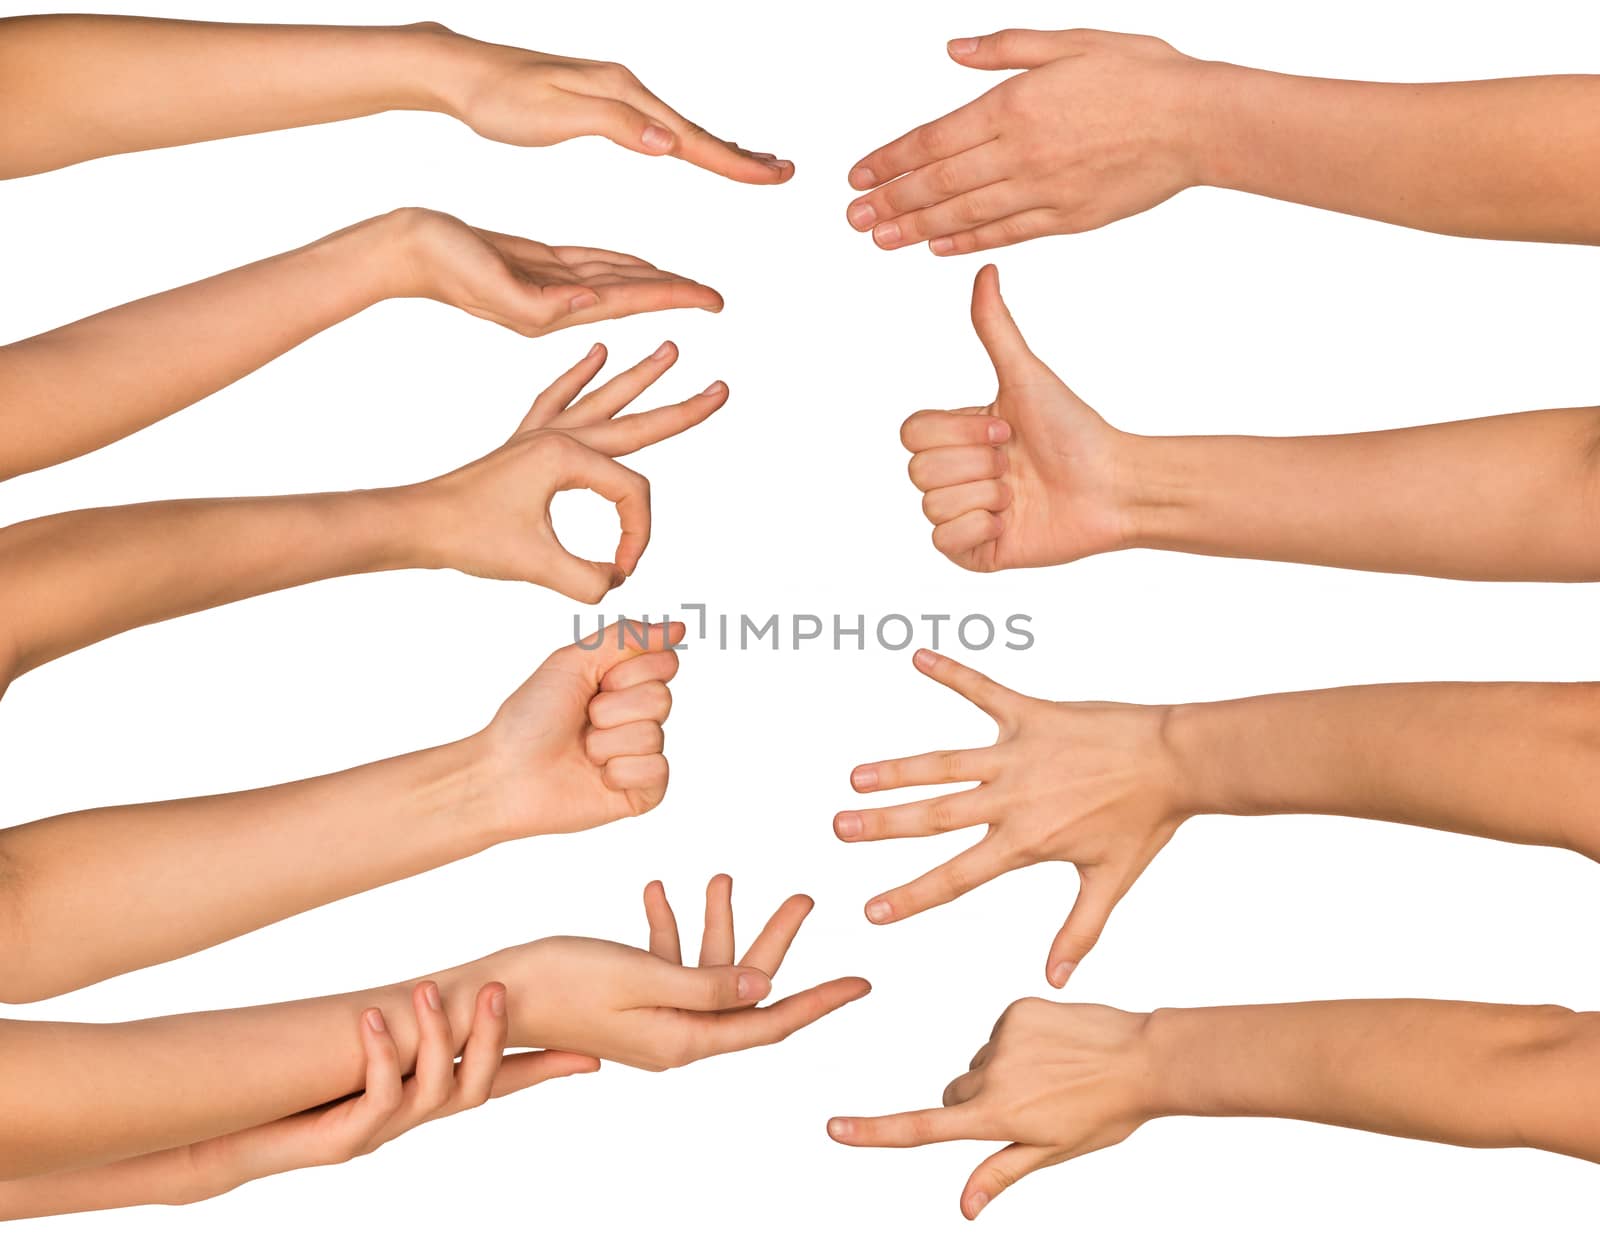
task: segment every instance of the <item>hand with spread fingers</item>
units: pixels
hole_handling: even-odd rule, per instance
[[[727,402],[728,389],[720,380],[684,402],[619,417],[619,413],[677,361],[677,347],[667,341],[649,357],[579,398],[606,362],[605,348],[598,345],[540,394],[506,445],[474,463],[410,490],[413,532],[433,556],[425,565],[448,566],[479,576],[536,583],[592,605],[632,574],[650,539],[650,486],[648,480],[614,460],[679,434],[703,421]],[[549,508],[557,492],[582,489],[598,493],[616,506],[622,533],[612,562],[588,561],[569,554],[556,535]]]
[[[981,70],[1024,70],[953,113],[918,128],[863,157],[850,172],[850,186],[864,193],[848,206],[848,221],[886,250],[925,242],[936,255],[965,254],[1049,235],[1086,231],[1151,208],[1200,180],[1200,163],[1190,141],[1196,123],[1186,110],[1202,64],[1153,37],[1086,30],[1050,31],[1005,30],[984,37],[951,40],[948,54],[960,64]]]
[[[986,833],[976,844],[912,882],[873,898],[864,909],[872,923],[891,923],[951,901],[1009,871],[1043,862],[1062,861],[1076,865],[1080,880],[1077,898],[1049,950],[1045,976],[1058,989],[1097,942],[1114,908],[1188,815],[1175,792],[1176,771],[1165,743],[1165,708],[1101,703],[1058,703],[1025,697],[948,658],[920,649],[913,658],[918,669],[975,704],[997,722],[1000,736],[991,748],[932,753],[857,766],[850,780],[862,794],[916,786],[977,782],[973,788],[924,801],[837,814],[833,826],[840,839],[852,842],[923,836],[982,825]]]
[[[1052,565],[1125,546],[1126,538],[1121,489],[1123,444],[1133,439],[1107,424],[1031,352],[1002,300],[996,268],[987,265],[976,276],[972,300],[972,323],[994,366],[999,385],[996,399],[988,405],[947,411],[920,411],[903,422],[900,440],[913,455],[907,472],[923,495],[923,511],[933,525],[933,546],[960,566],[977,572]]]
[[[502,977],[511,988],[537,990],[537,997],[518,1002],[512,1012],[512,1040],[594,1056],[653,1071],[677,1067],[714,1055],[775,1043],[870,992],[870,984],[857,977],[838,978],[764,1006],[757,1006],[766,994],[812,904],[803,894],[788,898],[736,964],[730,878],[721,874],[710,881],[698,966],[685,966],[675,919],[660,882],[652,882],[645,891],[649,950],[579,936],[549,938],[479,961],[485,972],[513,973]]]

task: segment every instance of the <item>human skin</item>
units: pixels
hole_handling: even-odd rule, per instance
[[[1586,581],[1600,578],[1600,408],[1552,410],[1358,434],[1298,437],[1208,436],[1146,437],[1119,431],[1073,393],[1029,348],[1001,298],[997,271],[988,265],[975,278],[971,319],[999,378],[996,399],[985,406],[918,411],[900,429],[935,548],[958,565],[977,572],[1063,564],[1103,552],[1144,548],[1477,580]]]
[[[1227,188],[1441,233],[1507,239],[1596,244],[1600,235],[1600,76],[1568,75],[1432,84],[1353,82],[1287,75],[1188,57],[1157,38],[1092,30],[1011,30],[950,41],[948,54],[961,65],[984,70],[1021,70],[972,102],[864,156],[849,173],[850,185],[862,193],[847,209],[848,221],[886,250],[926,242],[937,255],[958,255],[1049,235],[1083,232],[1152,208],[1191,186]]]
[[[0,348],[0,411],[15,417],[0,435],[0,479],[71,459],[127,436],[223,388],[333,325],[387,299],[414,298],[437,301],[531,337],[582,324],[672,308],[722,309],[718,292],[626,254],[585,247],[557,247],[474,227],[436,211],[408,207],[365,221],[301,248],[89,317]]]
[[[437,112],[457,119],[488,140],[536,148],[583,136],[600,136],[644,156],[672,155],[741,183],[778,185],[793,176],[793,163],[719,140],[668,107],[623,66],[474,41],[433,22],[390,27],[237,24],[94,15],[48,15],[0,19],[0,113],[10,121],[0,151],[0,179],[38,173],[99,157],[362,117],[394,110]]]
[[[0,945],[8,959],[0,970],[0,1001],[18,1003],[43,999],[205,948],[309,909],[458,860],[524,836],[579,831],[645,813],[661,802],[670,778],[662,726],[668,716],[684,626],[623,622],[553,653],[503,705],[483,730],[458,741],[330,775],[240,793],[97,809],[34,821],[0,832]]]
[[[674,364],[678,350],[668,341],[651,356],[578,398],[606,361],[603,346],[596,346],[540,395],[507,442],[483,458],[436,479],[398,488],[278,497],[157,502],[77,511],[26,521],[0,530],[0,693],[17,675],[128,629],[282,589],[344,575],[410,568],[453,568],[479,577],[535,583],[592,605],[632,574],[650,539],[649,482],[614,459],[694,427],[723,405],[729,393],[720,380],[690,399],[654,410],[613,417]],[[584,560],[566,551],[555,532],[549,509],[557,492],[591,490],[615,504],[622,532],[611,561]]]
[[[493,983],[478,992],[467,1037],[457,1052],[438,985],[423,981],[411,993],[417,1051],[411,1076],[403,1076],[398,1048],[380,1009],[368,1008],[358,1019],[365,1069],[362,1092],[332,1104],[191,1145],[153,1152],[113,1163],[0,1182],[0,1221],[149,1204],[187,1204],[214,1197],[256,1179],[298,1169],[343,1163],[371,1152],[421,1124],[448,1117],[548,1080],[596,1071],[599,1059],[556,1051],[528,1051],[503,1054],[508,1024],[505,987]]]
[[[1055,702],[1023,696],[948,658],[922,650],[913,657],[918,669],[971,701],[997,721],[998,739],[992,747],[922,754],[857,766],[850,779],[858,793],[964,782],[976,787],[927,800],[835,815],[834,833],[847,842],[921,836],[984,825],[981,841],[910,883],[873,898],[864,909],[873,923],[895,922],[948,902],[1011,870],[1053,860],[1074,863],[1081,881],[1077,898],[1048,951],[1045,976],[1058,989],[1095,945],[1115,907],[1186,819],[1198,815],[1328,814],[1389,821],[1523,844],[1564,848],[1600,861],[1600,684],[1430,683],[1364,686],[1172,706]]]
[[[346,1097],[362,1087],[366,1070],[364,1044],[352,1027],[368,1009],[377,1009],[389,1027],[402,1074],[416,1067],[418,1040],[410,982],[292,1003],[175,1016],[117,1025],[0,1021],[0,1103],[8,1117],[0,1132],[0,1181],[115,1162],[252,1128]],[[839,978],[759,1007],[812,902],[793,896],[778,909],[738,964],[733,964],[731,881],[718,876],[707,891],[707,918],[700,967],[686,967],[677,959],[677,934],[658,884],[649,889],[650,950],[576,936],[546,938],[423,978],[438,987],[454,1053],[462,1050],[480,990],[497,983],[506,989],[505,1044],[555,1050],[659,1072],[717,1054],[774,1043],[870,991],[861,978]]]
[[[1163,1116],[1240,1116],[1294,1119],[1469,1147],[1534,1147],[1600,1163],[1600,1015],[1547,1006],[1514,1006],[1419,1000],[1374,1000],[1160,1010],[1142,1015],[1094,1005],[1064,1005],[1031,998],[1011,1004],[965,1073],[945,1088],[943,1107],[872,1118],[842,1117],[829,1121],[829,1136],[850,1146],[903,1147],[966,1139],[1009,1143],[981,1163],[961,1191],[961,1211],[970,1220],[1000,1193],[1033,1171],[1119,1143],[1145,1122]]]

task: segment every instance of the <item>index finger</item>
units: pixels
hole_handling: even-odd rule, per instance
[[[642,84],[635,84],[629,95],[633,104],[644,112],[662,121],[673,134],[674,142],[668,153],[714,173],[743,183],[774,185],[786,182],[795,173],[793,163],[768,154],[758,155],[720,138],[679,114]]]
[[[612,502],[618,513],[621,530],[614,561],[625,575],[632,575],[648,544],[651,530],[650,491],[649,480],[586,445],[578,444],[583,453],[559,482],[560,487],[589,489]]]
[[[996,138],[992,124],[986,119],[982,98],[917,128],[862,158],[850,172],[849,185],[858,190],[868,190],[934,161],[952,156]]]
[[[614,419],[585,433],[584,438],[596,449],[611,456],[622,456],[655,444],[697,426],[726,403],[729,394],[727,384],[717,380],[698,395],[676,404]]]
[[[950,1141],[970,1139],[976,1136],[975,1123],[972,1112],[963,1105],[950,1108],[925,1109],[876,1117],[837,1117],[829,1120],[827,1130],[833,1140],[850,1146],[903,1148]]]

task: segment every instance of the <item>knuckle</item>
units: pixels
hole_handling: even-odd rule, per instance
[[[959,172],[953,163],[946,161],[931,167],[928,173],[928,183],[931,190],[943,197],[947,197],[959,191],[962,183]]]
[[[962,225],[973,226],[989,220],[993,216],[989,195],[982,193],[974,192],[960,198],[955,204],[955,212],[958,220]]]
[[[945,145],[948,135],[948,127],[942,122],[934,122],[926,125],[917,132],[913,146],[916,151],[925,155],[940,151]]]
[[[940,754],[938,761],[938,770],[949,779],[959,779],[965,774],[966,756],[960,751],[945,751]]]

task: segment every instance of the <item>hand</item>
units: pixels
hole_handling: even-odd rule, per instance
[[[1024,69],[971,103],[865,156],[849,174],[852,187],[870,193],[851,203],[847,217],[856,230],[871,230],[877,245],[888,250],[927,240],[938,255],[970,253],[1048,235],[1086,231],[1151,208],[1199,181],[1193,135],[1198,63],[1156,38],[1086,30],[1051,32],[1007,30],[981,38],[950,41],[949,56],[972,69]]]
[[[699,967],[683,966],[676,922],[659,881],[645,889],[649,950],[576,936],[549,938],[481,961],[482,971],[508,972],[510,988],[536,990],[539,996],[517,1000],[511,1040],[593,1055],[651,1071],[678,1067],[710,1056],[774,1043],[871,991],[866,980],[840,978],[758,1008],[813,903],[805,896],[790,897],[775,913],[736,966],[730,878],[722,874],[709,882]]]
[[[420,507],[412,527],[433,563],[483,577],[532,582],[593,605],[632,574],[649,541],[650,489],[647,479],[613,460],[688,430],[722,407],[729,394],[720,380],[698,395],[674,405],[618,418],[614,416],[675,364],[678,349],[668,341],[653,354],[578,400],[578,394],[597,375],[607,357],[599,344],[541,394],[506,444],[480,460],[410,491]],[[568,553],[556,535],[549,508],[557,492],[579,489],[595,491],[616,505],[622,533],[612,562],[587,561]]]
[[[944,1107],[873,1118],[835,1118],[828,1123],[828,1134],[843,1145],[872,1147],[907,1147],[954,1140],[1002,1141],[1011,1143],[981,1162],[962,1190],[961,1211],[973,1220],[990,1200],[1031,1172],[1119,1143],[1159,1111],[1149,1088],[1150,1063],[1144,1037],[1148,1016],[1092,1005],[1066,1005],[1030,998],[1013,1003],[997,1022],[989,1040],[972,1059],[969,1071],[950,1083],[943,1096]]]
[[[548,146],[581,136],[601,136],[627,149],[651,156],[672,155],[727,178],[750,184],[782,184],[794,175],[794,164],[765,152],[753,152],[714,136],[667,106],[622,65],[564,57],[475,41],[470,44],[469,69],[458,90],[452,112],[480,135],[497,142],[530,147]]]
[[[1187,816],[1174,789],[1176,770],[1164,741],[1164,709],[1104,703],[1056,703],[1025,697],[948,658],[920,649],[913,658],[917,668],[971,701],[996,721],[1000,733],[993,748],[927,754],[858,766],[850,778],[858,793],[977,780],[977,787],[938,798],[872,810],[840,812],[833,821],[836,834],[846,842],[926,835],[986,824],[985,836],[975,845],[912,882],[871,900],[864,909],[870,921],[889,924],[951,901],[1008,871],[1046,861],[1073,862],[1081,879],[1076,901],[1049,950],[1046,979],[1059,989],[1098,940],[1113,909]]]
[[[975,278],[971,320],[995,368],[1000,390],[992,404],[951,411],[920,411],[904,421],[901,442],[913,454],[908,467],[911,480],[923,493],[923,512],[934,525],[933,546],[965,569],[982,572],[1059,564],[1130,545],[1134,536],[1121,471],[1132,437],[1110,426],[1031,352],[1001,298],[997,270],[986,265]]]
[[[397,1047],[381,1012],[373,1007],[362,1014],[360,1031],[367,1064],[364,1092],[324,1107],[209,1140],[189,1148],[190,1160],[201,1186],[198,1197],[212,1197],[254,1179],[301,1168],[342,1163],[366,1154],[422,1124],[460,1112],[551,1079],[596,1071],[601,1063],[595,1058],[553,1050],[503,1054],[508,1032],[506,989],[492,982],[477,993],[471,1026],[459,1062],[438,986],[429,980],[412,990],[419,1042],[414,1073],[403,1079]]]
[[[436,300],[533,338],[572,326],[668,309],[691,308],[721,311],[724,298],[710,287],[658,269],[638,257],[594,248],[557,247],[473,227],[449,215],[426,209],[404,209],[389,215],[389,226],[398,233],[403,280],[400,295]]]

